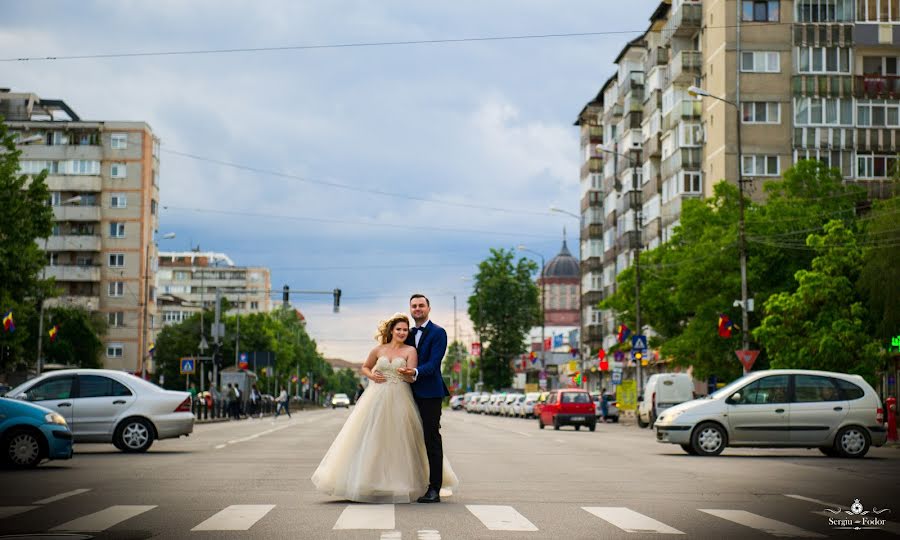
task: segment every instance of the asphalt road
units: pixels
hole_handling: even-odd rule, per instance
[[[330,499],[315,492],[309,478],[348,414],[346,410],[302,411],[285,418],[198,425],[190,438],[156,442],[146,455],[127,455],[105,445],[77,445],[73,460],[48,463],[33,471],[0,471],[0,537],[70,533],[69,538],[241,538],[412,539],[421,540],[485,538],[664,538],[875,537],[900,535],[900,448],[873,449],[865,460],[826,458],[815,450],[727,449],[723,455],[711,458],[688,456],[677,446],[656,443],[652,432],[627,425],[599,424],[595,433],[568,428],[539,430],[536,422],[445,411],[443,425],[445,452],[461,481],[460,490],[437,505],[365,505]],[[857,498],[868,516],[886,520],[874,530],[836,529],[828,523],[840,515],[826,511],[842,506],[843,516]]]

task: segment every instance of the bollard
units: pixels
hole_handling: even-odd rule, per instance
[[[897,399],[894,397],[888,397],[885,401],[887,412],[887,438],[891,441],[898,441],[897,420],[896,414],[897,404]]]

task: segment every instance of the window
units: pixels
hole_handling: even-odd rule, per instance
[[[780,171],[779,162],[779,157],[771,155],[745,155],[743,158],[743,174],[750,176],[778,176]]]
[[[109,282],[108,287],[108,296],[113,297],[120,297],[124,296],[124,282]]]
[[[833,126],[838,125],[853,126],[852,100],[845,98],[794,98],[795,126]]]
[[[700,124],[692,123],[683,123],[680,125],[678,147],[698,147],[702,144],[703,134],[702,127]]]
[[[109,267],[120,268],[125,266],[124,254],[109,254],[108,263]]]
[[[774,102],[742,102],[743,118],[743,123],[780,124],[780,103]]]
[[[48,254],[48,265],[51,266],[58,266],[59,262],[59,253],[53,252]]]
[[[127,168],[125,163],[113,163],[110,167],[110,176],[113,178],[127,178]]]
[[[72,388],[74,380],[74,376],[61,376],[48,379],[41,382],[27,390],[25,394],[27,400],[32,401],[57,400],[64,399],[68,399],[72,397]]]
[[[152,199],[150,207],[151,215],[156,215],[157,211],[158,204],[157,201]]]
[[[51,191],[49,204],[52,206],[60,206],[61,204],[61,192],[52,192]]]
[[[124,327],[124,312],[108,312],[108,325],[113,328],[118,327]]]
[[[60,174],[81,175],[98,175],[100,172],[100,162],[97,160],[70,160],[64,163],[65,165],[60,167]]]
[[[742,61],[741,70],[745,72],[770,73],[776,73],[780,72],[780,56],[778,52],[756,51],[751,52],[742,52]]]
[[[798,64],[800,73],[845,73],[849,74],[851,70],[850,61],[850,51],[848,48],[836,47],[798,47]]]
[[[882,100],[857,100],[857,125],[860,127],[896,127],[900,126],[900,102],[896,101]]]
[[[251,301],[250,304],[250,309],[253,310],[258,310],[259,308],[259,302],[257,301]]]
[[[897,171],[897,155],[883,155],[861,154],[857,156],[857,176],[860,178],[885,178],[892,177]]]
[[[741,397],[733,403],[741,405],[754,404],[767,404],[786,403],[788,394],[788,375],[776,375],[762,378],[746,386],[739,391]]]
[[[79,389],[78,398],[106,397],[114,397],[129,396],[133,393],[122,384],[108,377],[95,375],[79,375]]]
[[[850,22],[854,20],[853,0],[798,0],[795,2],[796,8],[796,16],[797,22],[805,23],[812,22]]]
[[[780,2],[777,0],[743,0],[742,7],[742,20],[752,22],[778,22],[780,17]]]
[[[121,222],[110,222],[109,236],[112,238],[125,238],[125,223]]]
[[[702,193],[702,173],[696,172],[685,171],[681,174],[683,175],[682,182],[683,193]]]
[[[795,380],[794,401],[802,403],[830,401],[840,401],[841,397],[838,389],[829,378],[820,376],[804,375],[796,375]]]
[[[900,0],[857,0],[857,22],[900,22]]]
[[[112,133],[111,136],[111,142],[110,144],[112,149],[127,149],[127,134],[123,133]]]
[[[121,343],[111,343],[107,345],[107,350],[106,355],[110,358],[119,358],[123,357],[124,347]]]
[[[844,400],[855,400],[864,397],[865,393],[862,388],[848,381],[841,379],[832,379],[840,389]]]
[[[127,195],[120,193],[111,194],[110,205],[111,208],[127,208]]]
[[[580,404],[590,403],[591,401],[590,395],[585,392],[566,392],[561,394],[562,398],[562,403],[582,403]]]

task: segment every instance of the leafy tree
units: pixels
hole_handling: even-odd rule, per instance
[[[86,310],[80,308],[66,307],[55,307],[46,313],[45,331],[43,349],[45,362],[85,368],[99,368],[103,367],[101,355],[104,349],[103,343],[100,338],[106,331],[107,326],[101,314],[97,313],[92,314]],[[48,332],[54,325],[59,328],[56,337],[51,342]]]
[[[785,292],[773,295],[767,301],[765,307],[767,315],[754,334],[767,349],[772,367],[781,368],[819,369],[860,374],[873,382],[881,350],[880,344],[867,334],[865,326],[866,311],[855,290],[855,282],[862,268],[863,256],[854,233],[839,220],[827,223],[824,235],[810,235],[806,244],[817,253],[810,270],[801,270],[796,273],[798,287],[795,292]]]
[[[467,375],[470,377],[468,382],[477,381],[477,374],[475,369],[471,369],[467,349],[464,343],[457,341],[453,341],[450,345],[442,364],[442,372],[444,377],[456,384],[462,389],[464,388]],[[453,370],[454,366],[458,361],[460,365],[460,370],[458,373]],[[469,374],[470,370],[474,372]],[[473,373],[475,378],[472,378]]]
[[[36,321],[41,299],[51,296],[53,292],[49,282],[40,278],[40,273],[46,262],[46,258],[35,240],[45,238],[51,234],[53,214],[48,202],[50,195],[45,182],[46,172],[31,176],[19,174],[19,157],[22,153],[16,149],[14,137],[0,116],[0,318],[11,310],[17,323],[15,332],[5,332],[0,329],[0,350],[5,351],[0,357],[0,368],[8,367],[12,362],[31,362],[37,326],[29,323]]]
[[[539,289],[532,279],[539,269],[535,263],[525,258],[513,262],[514,254],[513,250],[491,249],[491,255],[479,264],[479,269],[475,276],[474,294],[468,300],[468,313],[483,343],[482,364],[484,382],[488,388],[499,389],[510,385],[513,372],[510,361],[526,350],[526,337],[529,330],[540,322]]]
[[[325,388],[325,392],[338,393],[344,393],[352,400],[357,390],[357,386],[359,383],[359,378],[355,372],[348,368],[344,368],[329,375],[326,381]]]
[[[900,231],[897,226],[900,209],[900,196],[876,202],[872,212],[863,222],[863,235],[860,243],[866,245],[858,286],[868,311],[871,335],[882,344],[888,344],[900,327],[900,252],[897,247],[900,242]]]

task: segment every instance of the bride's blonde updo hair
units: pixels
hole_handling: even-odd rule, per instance
[[[408,326],[410,325],[408,316],[402,312],[397,312],[389,318],[380,322],[378,327],[378,331],[374,338],[381,344],[386,344],[390,342],[392,336],[392,332],[395,326],[400,322],[405,322]]]

